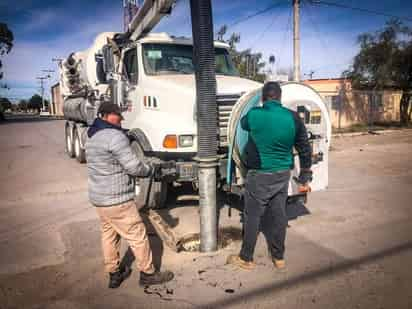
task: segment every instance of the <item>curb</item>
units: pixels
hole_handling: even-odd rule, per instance
[[[368,135],[384,135],[398,132],[407,131],[412,131],[412,129],[410,128],[404,128],[402,129],[392,129],[384,130],[386,129],[380,130],[372,131],[373,133],[367,132],[369,131],[359,132],[337,133],[333,134],[332,135],[333,138],[348,137],[354,137]]]

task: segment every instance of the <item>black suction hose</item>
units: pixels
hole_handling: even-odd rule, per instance
[[[195,68],[197,99],[198,146],[198,154],[197,159],[199,163],[198,167],[200,222],[200,248],[202,252],[209,252],[217,250],[217,218],[216,195],[216,175],[217,153],[217,115],[216,92],[215,61],[215,57],[213,39],[213,26],[212,17],[211,0],[190,0],[193,38],[194,43],[193,54]]]
[[[211,10],[211,0],[191,0],[191,10],[192,30],[194,45],[193,52],[195,69],[197,98],[198,146],[198,158],[207,160],[216,159],[217,149],[217,116],[216,93],[215,60],[215,53],[213,43],[213,24]]]

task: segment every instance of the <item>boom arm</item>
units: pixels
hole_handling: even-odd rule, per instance
[[[162,17],[170,14],[173,6],[177,0],[145,0],[142,6],[136,15],[130,23],[127,30],[128,37],[132,40],[137,40],[142,36],[148,33],[158,24]]]

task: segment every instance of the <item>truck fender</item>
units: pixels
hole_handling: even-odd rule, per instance
[[[133,140],[138,142],[142,148],[145,153],[152,152],[152,147],[147,137],[144,132],[140,129],[136,129],[138,128],[129,130],[127,134],[130,140]]]

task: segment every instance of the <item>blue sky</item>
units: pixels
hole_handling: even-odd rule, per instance
[[[51,59],[57,57],[66,57],[70,52],[88,48],[97,34],[106,31],[122,31],[122,0],[66,0],[60,1],[0,0],[0,22],[6,22],[15,35],[15,45],[10,54],[3,57],[5,77],[2,83],[8,83],[10,90],[0,89],[0,95],[12,98],[25,98],[40,90],[35,76],[40,76],[43,69],[58,69]],[[344,9],[310,4],[306,1],[302,4],[301,17],[301,34],[302,74],[314,71],[314,78],[336,77],[349,66],[358,49],[355,38],[362,32],[373,31],[382,27],[388,18]],[[276,68],[288,68],[292,66],[292,35],[291,0],[261,0],[257,1],[233,0],[212,0],[215,30],[224,24],[230,24],[274,4],[278,4],[274,9],[230,28],[227,32],[238,32],[242,35],[239,49],[251,48],[257,52],[262,52],[265,60],[273,53],[276,57]],[[179,0],[171,16],[163,19],[154,31],[190,36],[191,30],[189,0]],[[395,15],[412,17],[412,0],[383,0],[379,1],[333,0],[339,3],[366,8]],[[58,80],[55,72],[46,87]]]

